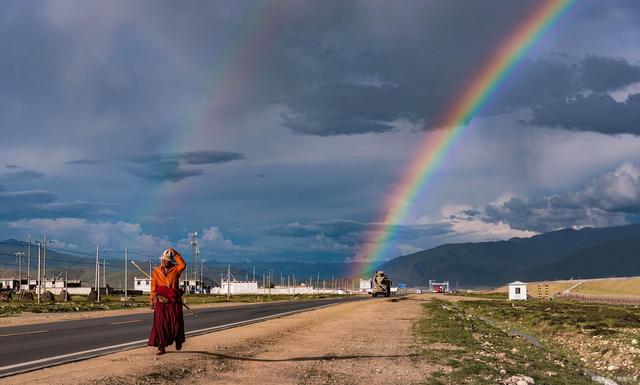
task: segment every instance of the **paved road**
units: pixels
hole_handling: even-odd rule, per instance
[[[97,356],[141,346],[145,346],[152,322],[153,313],[145,313],[80,320],[66,321],[10,327],[0,327],[0,377],[63,363]],[[361,298],[345,298],[308,301],[290,301],[219,308],[202,308],[197,310],[198,318],[185,313],[185,327],[188,337],[295,313],[323,306],[355,300]]]

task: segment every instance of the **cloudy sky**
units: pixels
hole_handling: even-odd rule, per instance
[[[98,241],[105,249],[127,247],[154,252],[170,244],[182,244],[189,231],[200,231],[204,258],[235,260],[348,261],[365,257],[358,253],[385,213],[385,205],[425,136],[433,135],[436,120],[454,103],[481,66],[498,53],[502,43],[532,13],[538,1],[248,1],[0,1],[0,239],[48,236],[67,249],[91,250]],[[527,54],[449,152],[400,227],[387,258],[448,242],[506,239],[567,227],[606,226],[640,221],[640,4],[635,1],[578,0]]]

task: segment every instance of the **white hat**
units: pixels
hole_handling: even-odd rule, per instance
[[[170,262],[174,262],[172,250],[170,249],[166,249],[162,254],[160,258],[161,260],[165,260]]]

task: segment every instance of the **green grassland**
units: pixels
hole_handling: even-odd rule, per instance
[[[589,378],[583,375],[580,367],[561,353],[537,348],[521,338],[514,338],[500,328],[492,325],[456,304],[435,300],[424,305],[424,315],[414,326],[417,348],[423,357],[434,364],[442,365],[442,369],[430,375],[425,382],[433,385],[466,384],[481,385],[498,384],[514,375],[526,375],[534,378],[536,384],[564,385],[569,384],[579,385],[592,383]],[[482,301],[490,304],[498,301]]]
[[[500,300],[486,301],[462,301],[455,304],[435,301],[426,305],[424,318],[415,326],[416,334],[426,347],[435,342],[450,344],[461,349],[432,351],[425,349],[424,355],[435,357],[453,369],[447,377],[430,379],[427,383],[454,384],[458,383],[479,384],[499,383],[505,376],[499,376],[500,367],[506,369],[507,374],[524,374],[533,377],[537,384],[572,384],[591,383],[588,378],[582,375],[582,368],[615,381],[619,384],[637,384],[640,377],[640,308],[632,306],[578,303],[558,301],[532,301],[512,302]],[[541,343],[541,347],[534,347],[530,340]],[[512,354],[514,348],[519,354]]]

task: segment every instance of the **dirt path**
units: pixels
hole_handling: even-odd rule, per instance
[[[137,349],[15,376],[1,380],[1,384],[88,384],[155,384],[159,383],[246,384],[264,383],[291,384],[321,384],[328,383],[351,384],[373,383],[380,384],[415,384],[423,382],[426,374],[439,368],[427,363],[414,353],[412,335],[412,324],[421,314],[421,305],[428,297],[385,299],[343,304],[257,324],[188,339],[181,353],[172,351],[164,356],[155,357],[153,348]]]

